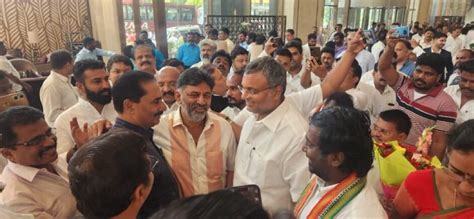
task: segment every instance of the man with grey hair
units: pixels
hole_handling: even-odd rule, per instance
[[[208,39],[204,39],[199,43],[200,51],[200,55],[201,61],[191,66],[194,67],[200,67],[204,65],[204,64],[208,64],[210,63],[210,59],[217,49],[217,45],[215,41]]]
[[[136,66],[140,72],[141,71],[146,72],[151,74],[154,75],[157,73],[156,66],[155,67],[156,63],[155,57],[153,53],[153,48],[148,45],[142,44],[141,45],[137,45],[134,50],[134,57],[136,64]]]
[[[176,97],[180,107],[175,111],[162,118],[157,126],[153,127],[154,131],[154,135],[153,139],[156,144],[162,146],[166,158],[176,175],[180,184],[185,197],[200,194],[212,192],[227,187],[232,186],[235,153],[237,144],[230,124],[223,118],[209,111],[211,104],[212,91],[215,84],[211,76],[199,68],[191,68],[184,71],[178,79]]]
[[[235,160],[235,171],[234,182],[235,186],[251,184],[257,184],[261,190],[263,206],[271,215],[281,210],[290,210],[299,197],[310,177],[308,169],[308,161],[301,149],[305,134],[308,128],[307,117],[302,115],[308,115],[311,110],[327,96],[333,93],[338,86],[342,83],[356,56],[363,48],[359,31],[358,36],[348,43],[348,49],[337,66],[330,72],[322,83],[286,97],[284,96],[286,85],[286,71],[279,63],[270,57],[264,57],[254,60],[246,68],[241,85],[242,97],[246,102],[247,110],[253,114],[244,121]]]

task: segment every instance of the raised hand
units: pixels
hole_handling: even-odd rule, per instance
[[[389,30],[386,36],[386,46],[392,49],[394,49],[394,48],[396,44],[399,40],[399,38],[398,37],[394,37],[393,34],[396,30],[392,30],[394,29],[390,30]]]
[[[365,48],[365,44],[363,41],[363,37],[361,33],[361,29],[358,30],[358,31],[349,35],[347,39],[347,47],[346,52],[352,52],[356,54],[363,50]]]
[[[88,124],[86,123],[84,123],[82,129],[81,129],[79,125],[76,117],[74,117],[70,122],[70,127],[72,136],[77,147],[79,147],[86,143],[90,140],[89,135],[89,131]]]
[[[323,79],[326,77],[327,71],[324,65],[322,64],[318,64],[318,63],[315,57],[311,56],[309,60],[308,59],[305,68],[310,71],[320,78]]]
[[[270,54],[273,53],[276,49],[276,47],[274,47],[273,39],[274,39],[271,35],[268,40],[266,42],[264,46],[264,50],[268,55],[272,55]]]

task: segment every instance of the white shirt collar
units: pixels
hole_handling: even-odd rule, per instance
[[[26,166],[9,161],[6,167],[16,175],[30,182],[32,182],[37,175],[42,171],[48,171],[44,168],[40,169],[34,167]],[[57,170],[57,171],[59,175],[61,171],[58,166],[58,158],[50,164]],[[65,177],[61,175],[60,175],[63,179]],[[67,178],[64,179],[67,181]]]
[[[258,121],[256,121],[256,124],[260,123],[267,127],[268,129],[274,133],[275,133],[280,122],[283,117],[282,116],[287,110],[289,106],[289,105],[286,99],[278,106],[278,107],[264,118]]]

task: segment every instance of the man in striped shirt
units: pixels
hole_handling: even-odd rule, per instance
[[[197,68],[192,68],[183,72],[180,76],[177,83],[177,100],[180,104],[179,109],[162,118],[160,123],[154,127],[154,142],[158,145],[162,146],[168,162],[174,170],[182,188],[185,197],[200,194],[212,192],[232,185],[234,162],[236,147],[236,141],[230,123],[216,114],[209,111],[211,102],[212,92],[214,85],[214,81],[210,75]]]
[[[430,155],[438,156],[441,161],[443,159],[446,147],[447,133],[453,126],[457,116],[457,112],[456,105],[450,96],[443,91],[443,86],[439,82],[443,76],[444,70],[444,63],[442,57],[438,54],[433,53],[429,54],[423,54],[418,57],[415,70],[411,79],[397,72],[393,67],[391,62],[394,51],[394,47],[398,40],[393,38],[388,38],[386,47],[382,55],[379,60],[379,70],[387,82],[396,92],[396,107],[406,113],[410,118],[412,122],[412,127],[409,135],[405,143],[415,145],[425,128],[435,126],[432,137],[432,143],[429,151]]]

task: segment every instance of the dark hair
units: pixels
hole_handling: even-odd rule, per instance
[[[443,75],[445,67],[445,64],[443,59],[441,55],[436,53],[423,53],[417,58],[416,62],[416,66],[428,66],[432,68],[439,74]]]
[[[204,82],[205,83],[209,86],[211,90],[212,90],[215,84],[213,79],[211,75],[215,71],[215,67],[213,67],[210,63],[209,65],[205,65],[200,68],[195,67],[187,69],[181,73],[177,81],[177,88],[179,89],[184,88],[184,87],[189,85],[194,86],[196,86]]]
[[[300,42],[293,40],[289,41],[289,42],[285,44],[284,48],[288,49],[289,48],[296,48],[299,52],[301,55],[303,51],[302,50],[302,44]]]
[[[340,32],[338,32],[334,34],[334,38],[338,37],[344,39],[344,34]]]
[[[334,93],[327,97],[324,101],[326,104],[330,102],[330,101],[334,101],[335,105],[334,106],[346,107],[350,108],[354,108],[354,104],[351,96],[345,92],[334,92]]]
[[[247,36],[247,32],[245,31],[240,31],[239,34],[244,34],[242,35]]]
[[[266,39],[264,35],[259,34],[257,35],[256,36],[255,41],[257,45],[261,45],[265,43]]]
[[[210,61],[212,64],[214,60],[218,57],[224,57],[229,62],[229,66],[232,66],[232,60],[230,55],[224,50],[218,50],[218,51],[214,53],[211,57]]]
[[[143,89],[142,84],[146,82],[155,81],[154,76],[148,73],[140,71],[130,71],[132,72],[125,73],[117,80],[112,88],[112,96],[113,100],[114,108],[118,113],[123,113],[124,107],[123,105],[125,100],[128,99],[133,102],[138,103],[143,96],[146,95],[146,91]]]
[[[329,48],[333,50],[334,51],[335,50],[335,46],[336,46],[334,41],[328,41],[327,43],[326,41],[325,48]]]
[[[268,37],[278,37],[279,33],[278,35],[278,31],[274,30],[272,30],[268,32]]]
[[[474,137],[473,139],[472,135],[474,132],[474,119],[470,119],[455,127],[448,133],[447,148],[448,152],[452,151],[453,150],[458,150],[467,153],[474,151]]]
[[[308,33],[307,40],[313,39],[317,39],[317,35],[314,33],[310,33],[309,35]]]
[[[285,31],[293,35],[295,34],[295,31],[292,29],[288,29]]]
[[[134,47],[131,45],[127,45],[129,46],[125,46],[123,49],[123,54],[128,57],[132,59],[134,59]]]
[[[257,34],[253,32],[249,32],[251,33],[247,33],[249,34],[247,35],[250,42],[255,42],[256,40]]]
[[[83,40],[83,46],[86,46],[94,42],[95,42],[94,38],[90,37],[85,37]]]
[[[140,33],[140,34],[144,33],[148,34],[149,33],[145,30],[141,30]]]
[[[433,36],[433,39],[443,38],[447,38],[447,35],[445,33],[441,32],[435,32]]]
[[[402,39],[397,42],[401,43],[405,45],[404,46],[409,50],[412,50],[413,49],[410,42],[408,40],[404,40]]]
[[[221,27],[219,31],[221,31],[227,34],[228,36],[230,33],[230,32],[228,28],[224,27],[222,27],[222,29]]]
[[[171,59],[167,59],[163,61],[162,67],[166,66],[179,67],[180,67],[180,66],[184,68],[184,63],[179,60],[175,58],[169,58]]]
[[[433,34],[437,32],[436,30],[431,27],[430,27],[426,29],[425,28],[424,33],[425,33],[429,31],[433,33]]]
[[[332,57],[335,57],[335,50],[333,48],[327,47],[323,47],[321,51],[321,54],[326,53],[328,53],[332,55]]]
[[[291,41],[296,41],[300,43],[301,44],[302,44],[302,40],[300,38],[296,37]]]
[[[214,29],[209,30],[208,35],[210,35],[217,36],[218,34],[218,30],[213,28]]]
[[[380,41],[384,41],[386,38],[387,32],[389,31],[383,30],[382,30],[378,32],[377,35],[377,39]]]
[[[104,69],[105,71],[105,65],[103,62],[96,60],[90,59],[86,59],[75,63],[73,68],[73,72],[74,78],[77,82],[84,83],[84,74],[86,70],[93,69],[93,70],[98,69]]]
[[[323,155],[340,152],[344,153],[344,160],[339,168],[342,172],[349,173],[355,172],[358,177],[366,176],[372,165],[373,159],[373,144],[370,132],[370,120],[366,114],[353,108],[348,108],[335,106],[324,109],[320,112],[313,115],[311,119],[311,125],[320,129],[319,148]]]
[[[85,217],[98,218],[109,218],[119,214],[128,208],[132,201],[133,194],[137,187],[142,184],[147,185],[151,166],[150,161],[146,157],[146,152],[145,141],[143,137],[131,131],[111,131],[94,139],[81,147],[74,155],[71,159],[68,166],[69,180],[72,193],[76,199],[78,209]]]
[[[290,60],[292,59],[292,55],[290,51],[288,49],[284,48],[277,48],[279,49],[275,50],[274,56],[278,55],[279,56],[284,56],[290,58]]]
[[[461,49],[457,51],[460,52],[467,52],[469,55],[469,59],[473,59],[474,57],[474,51],[470,49]]]
[[[62,69],[65,65],[69,63],[73,63],[74,61],[72,56],[71,53],[66,50],[57,50],[52,53],[51,52],[50,59],[51,67],[53,70],[57,70]]]
[[[0,113],[0,148],[14,148],[17,140],[17,135],[13,130],[16,126],[21,125],[19,126],[29,125],[35,123],[41,119],[44,119],[44,114],[40,111],[32,107],[28,106],[13,106]]]
[[[261,206],[251,202],[239,193],[226,190],[220,190],[204,195],[198,195],[175,201],[165,208],[162,209],[151,217],[153,219],[183,219],[187,218],[218,219],[230,218],[247,219],[266,219],[270,218],[267,212]]]
[[[379,116],[381,119],[387,122],[394,124],[397,131],[397,132],[402,133],[409,135],[410,130],[412,125],[410,117],[407,114],[400,110],[396,109],[390,109],[392,110],[387,110],[380,113]]]
[[[110,73],[111,68],[114,63],[122,63],[132,68],[133,70],[133,64],[129,58],[127,56],[119,54],[118,54],[111,56],[108,61],[106,67],[108,72],[109,71]]]
[[[459,65],[458,69],[461,71],[470,72],[468,73],[474,74],[474,59],[469,59],[471,60],[468,60],[464,62]]]
[[[247,50],[240,46],[237,46],[231,51],[230,56],[233,61],[238,55],[247,55],[250,53]]]
[[[249,63],[247,66],[244,74],[262,73],[265,77],[268,83],[269,87],[281,86],[282,90],[281,97],[283,101],[286,85],[286,72],[282,65],[280,64],[272,58],[267,56],[268,57],[264,57],[258,58]]]
[[[354,76],[359,78],[360,81],[362,74],[362,70],[357,60],[355,58],[351,65],[351,68]]]

